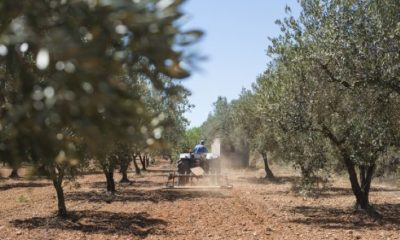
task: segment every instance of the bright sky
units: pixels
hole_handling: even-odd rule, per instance
[[[265,70],[269,60],[264,52],[270,43],[267,37],[273,37],[279,34],[279,27],[275,24],[275,20],[284,18],[286,15],[284,10],[286,5],[290,6],[293,14],[298,15],[300,8],[297,0],[188,0],[185,4],[184,10],[191,18],[184,28],[194,28],[203,30],[205,34],[201,42],[196,45],[196,52],[207,57],[206,61],[198,63],[201,71],[194,72],[192,76],[182,83],[193,93],[189,101],[196,106],[193,110],[185,115],[191,122],[190,127],[200,126],[206,120],[208,115],[213,110],[213,104],[219,96],[226,96],[229,101],[237,98],[243,87],[250,88],[256,77]]]

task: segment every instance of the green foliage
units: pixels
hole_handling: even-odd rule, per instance
[[[214,111],[209,115],[207,120],[202,126],[202,131],[207,140],[210,141],[216,137],[221,138],[224,142],[225,145],[232,145],[233,147],[234,138],[233,134],[234,128],[232,120],[233,113],[232,108],[231,102],[230,104],[225,97],[218,97],[217,101],[214,104]]]
[[[243,90],[238,100],[228,103],[225,98],[219,98],[216,103],[214,112],[203,126],[207,136],[214,136],[218,134],[229,141],[237,138],[246,139],[252,149],[262,152],[269,151],[278,152],[282,159],[292,164],[301,171],[303,177],[302,184],[306,192],[318,187],[318,183],[328,178],[331,173],[346,170],[359,206],[364,209],[369,209],[368,195],[375,169],[385,171],[383,156],[391,149],[399,149],[399,129],[400,74],[398,66],[400,54],[400,24],[399,5],[395,0],[383,1],[348,1],[314,0],[312,1],[300,1],[303,10],[299,18],[289,17],[276,21],[282,31],[281,35],[271,40],[272,44],[267,51],[272,60],[264,73],[259,77],[251,90]],[[393,160],[391,167],[398,168],[398,164]]]
[[[225,97],[218,97],[217,101],[214,104],[214,111],[208,117],[207,121],[203,123],[202,127],[202,132],[206,139],[210,142],[214,140],[217,137],[221,139],[221,151],[224,153],[236,153],[240,155],[240,163],[235,163],[232,165],[238,165],[242,167],[247,167],[249,163],[249,147],[248,149],[249,142],[242,128],[235,120],[237,117],[235,112],[236,108],[237,101],[228,102]]]
[[[182,141],[180,146],[181,152],[185,152],[186,153],[191,152],[191,151],[195,145],[196,145],[199,143],[200,139],[203,139],[202,135],[202,131],[200,127],[195,127],[185,131],[184,139]]]
[[[128,1],[124,0],[106,1],[50,1],[46,0],[32,1],[16,1],[6,0],[0,2],[0,102],[1,106],[0,119],[0,158],[12,162],[29,160],[44,169],[53,181],[59,195],[62,180],[67,173],[73,173],[79,162],[90,157],[95,157],[105,167],[111,170],[114,163],[110,160],[110,155],[120,143],[129,143],[141,149],[151,146],[157,147],[156,141],[161,139],[161,131],[176,126],[181,127],[184,121],[182,114],[188,93],[175,79],[188,77],[190,69],[181,66],[189,66],[195,56],[186,52],[187,46],[197,40],[202,34],[198,31],[182,31],[178,21],[182,15],[180,8],[182,1]],[[161,97],[154,100],[156,94]]]
[[[282,35],[272,40],[272,45],[267,51],[274,60],[265,73],[259,78],[254,92],[261,100],[261,110],[270,120],[269,128],[287,159],[300,169],[305,180],[308,184],[316,181],[321,172],[329,172],[340,169],[339,165],[345,166],[349,174],[353,190],[360,205],[365,209],[368,205],[368,194],[373,172],[379,163],[378,159],[386,152],[389,147],[398,146],[398,122],[399,111],[395,107],[400,99],[398,93],[399,82],[397,68],[392,65],[398,62],[399,53],[398,28],[399,24],[398,7],[394,1],[349,1],[345,2],[325,0],[317,1],[301,1],[303,11],[299,19],[290,17],[278,22],[282,30]]]
[[[182,86],[170,83],[171,85],[171,91],[176,92],[171,96],[164,96],[161,101],[160,112],[164,113],[163,114],[163,120],[162,122],[164,126],[158,129],[153,130],[154,135],[159,135],[159,142],[161,143],[160,150],[155,153],[162,155],[167,155],[171,156],[179,154],[182,150],[182,142],[186,142],[186,129],[188,125],[188,120],[184,117],[184,113],[192,108],[192,105],[189,103],[188,98],[190,96],[190,92],[182,87]]]

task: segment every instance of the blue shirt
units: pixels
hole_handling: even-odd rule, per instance
[[[208,151],[208,149],[203,145],[199,144],[195,146],[192,151],[194,154],[198,154],[207,153]]]

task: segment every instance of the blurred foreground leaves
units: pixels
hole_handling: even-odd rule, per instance
[[[189,93],[175,80],[189,76],[190,66],[195,57],[187,47],[201,36],[201,31],[182,31],[179,20],[183,14],[180,10],[181,0],[145,0],[139,1],[117,0],[60,0],[18,1],[6,0],[0,2],[0,147],[1,159],[15,165],[23,161],[30,161],[42,167],[51,177],[56,188],[61,185],[64,175],[90,157],[102,160],[106,159],[118,144],[140,145],[142,149],[162,141],[162,130],[176,127],[182,129],[185,123],[182,116],[187,104],[186,98]],[[65,210],[61,209],[59,213],[63,215]]]

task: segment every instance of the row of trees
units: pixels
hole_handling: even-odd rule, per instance
[[[258,151],[265,159],[267,176],[272,177],[272,172],[268,168],[266,157],[268,152],[277,152],[283,160],[291,163],[301,171],[304,186],[313,187],[321,174],[328,175],[343,170],[347,172],[356,201],[357,207],[377,216],[369,201],[369,194],[374,173],[384,164],[390,152],[397,151],[399,146],[400,112],[399,106],[400,96],[400,70],[399,66],[400,50],[400,6],[396,0],[380,1],[367,0],[359,1],[310,0],[312,1],[300,1],[303,10],[298,18],[290,16],[276,23],[281,26],[281,36],[271,39],[272,43],[268,50],[268,55],[273,59],[263,74],[259,77],[251,90],[243,90],[239,99],[229,104],[234,113],[227,119],[220,115],[224,119],[242,132],[243,136],[253,149]],[[399,165],[392,161],[391,169],[398,169]]]
[[[0,3],[0,118],[0,158],[16,168],[21,162],[29,162],[52,180],[57,193],[59,216],[67,216],[62,185],[65,177],[73,176],[92,159],[96,160],[107,178],[107,191],[115,192],[114,175],[115,166],[120,165],[124,176],[131,160],[139,156],[147,156],[151,153],[172,152],[177,145],[187,123],[182,114],[189,106],[187,99],[189,92],[182,87],[178,80],[189,76],[190,65],[197,57],[187,48],[201,36],[200,31],[182,31],[180,22],[182,1],[149,0],[135,1],[120,0],[110,1],[55,1],[51,0],[29,1],[19,1],[5,0]]]
[[[237,110],[235,106],[239,103],[235,100],[230,103],[227,101],[226,97],[218,97],[217,101],[214,104],[214,109],[212,113],[210,113],[207,119],[201,127],[202,133],[210,144],[215,138],[219,138],[221,142],[221,154],[225,157],[230,159],[230,161],[225,163],[227,166],[234,167],[247,167],[249,164],[249,154],[250,152],[248,139],[243,137],[246,133],[243,128],[239,127],[236,122],[237,118]]]

